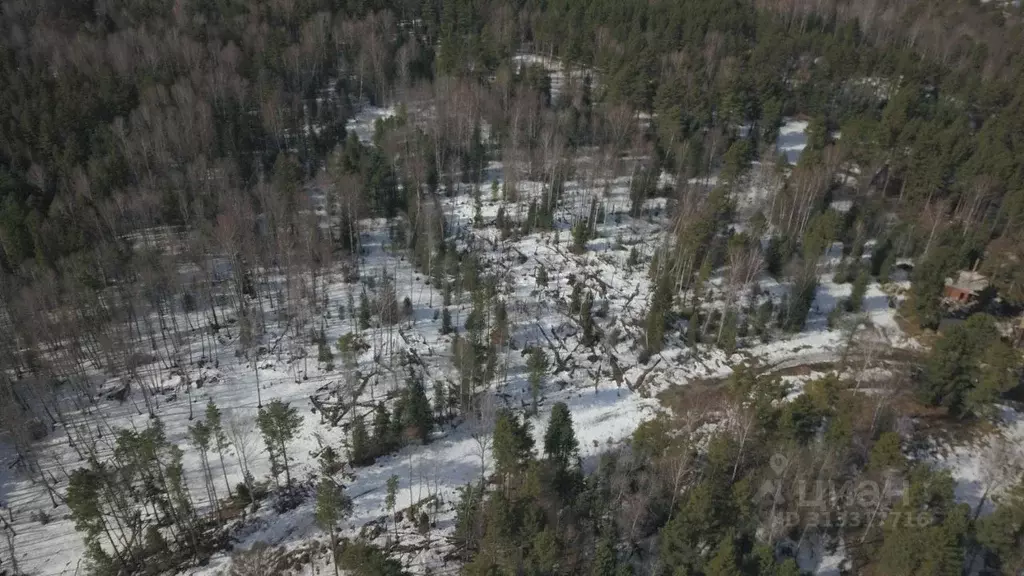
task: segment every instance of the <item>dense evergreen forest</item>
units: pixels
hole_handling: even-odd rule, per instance
[[[803,330],[819,280],[818,259],[835,240],[845,244],[841,270],[855,293],[840,312],[857,314],[868,280],[887,280],[901,258],[915,263],[900,318],[934,344],[906,375],[907,402],[958,428],[983,424],[1020,384],[1019,336],[996,327],[1024,307],[1024,24],[1019,3],[936,0],[2,0],[0,18],[0,425],[52,500],[68,504],[95,574],[157,574],[196,564],[226,546],[230,504],[203,517],[182,486],[181,449],[167,442],[159,416],[158,386],[142,367],[154,364],[195,376],[226,341],[260,378],[260,357],[277,347],[271,328],[315,344],[321,365],[340,365],[353,389],[372,375],[353,369],[359,352],[372,348],[375,362],[401,374],[401,390],[356,415],[358,396],[313,399],[320,422],[345,423],[347,448],[318,452],[324,478],[316,487],[316,524],[330,535],[333,565],[356,575],[405,574],[388,549],[334,534],[352,504],[334,475],[431,439],[433,430],[485,419],[480,393],[497,379],[512,346],[500,282],[476,246],[467,247],[440,201],[472,187],[479,227],[481,194],[514,201],[519,183],[541,182],[543,193],[524,211],[496,212],[500,240],[555,228],[567,181],[629,178],[629,215],[643,219],[645,200],[666,197],[670,238],[635,266],[648,266],[651,292],[638,342],[644,366],[670,341],[737,349],[744,340]],[[456,503],[450,562],[466,575],[797,576],[795,549],[813,530],[841,542],[855,575],[1019,574],[1024,568],[1024,485],[1019,476],[991,480],[1001,494],[988,513],[957,503],[950,475],[913,460],[893,394],[865,397],[830,376],[814,380],[790,401],[787,384],[755,363],[740,365],[724,383],[693,385],[671,399],[672,412],[641,424],[628,443],[585,462],[567,405],[555,403],[543,434],[530,429],[547,376],[566,362],[537,347],[524,347],[534,404],[488,408],[493,429],[476,435],[494,473],[465,487]],[[333,279],[360,282],[370,219],[386,219],[389,242],[444,294],[442,320],[458,375],[450,390],[425,389],[414,358],[354,332],[328,343],[322,318],[349,316],[362,329],[395,326],[413,315],[391,277],[382,275],[343,302],[329,290]],[[241,509],[294,486],[288,448],[304,414],[281,402],[258,396],[260,434],[273,463],[273,484],[217,478],[230,444],[244,452],[212,402],[194,415],[189,446],[203,457],[204,485],[214,503],[226,495]],[[134,384],[153,423],[146,430],[122,431],[110,463],[84,448],[80,430],[65,433],[87,465],[60,479],[33,470],[32,444],[65,423],[69,399],[86,411],[119,394],[96,384],[96,372]],[[999,298],[951,330],[933,333],[948,314],[941,299],[946,278],[970,267],[986,274]],[[824,477],[837,486],[870,486],[899,500],[885,516],[847,492],[830,492],[808,520],[799,479]],[[749,215],[743,233],[726,226],[739,211],[732,194],[758,178],[783,182],[768,208]],[[586,346],[600,354],[608,336],[594,326],[594,297],[580,283],[567,306]],[[762,270],[790,283],[783,305],[739,308],[740,294]],[[786,117],[808,120],[808,144],[795,166],[778,157],[775,140]],[[596,203],[581,207],[570,229],[574,251],[583,253],[602,215]],[[284,571],[263,548],[239,555],[230,573],[245,576]],[[703,312],[701,299],[712,271],[729,268],[724,312]],[[373,105],[396,108],[361,140],[350,121]],[[710,413],[730,415],[728,431],[709,435]],[[449,307],[463,296],[473,307],[468,317],[451,319]],[[503,183],[487,190],[489,165],[503,164]],[[430,530],[425,504],[404,519]],[[111,493],[118,483],[139,487],[128,499]],[[849,212],[828,209],[839,198],[853,200]],[[198,339],[201,359],[180,334]],[[548,62],[562,67],[555,85]]]

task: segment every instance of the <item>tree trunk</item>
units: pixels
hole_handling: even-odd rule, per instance
[[[226,488],[229,499],[232,497],[231,487],[227,477],[223,454],[223,447],[218,447],[219,458],[222,470],[222,473]]]
[[[286,449],[282,441],[280,444],[280,451],[286,475],[286,486],[291,487],[290,468],[288,462],[288,458],[286,453]]]

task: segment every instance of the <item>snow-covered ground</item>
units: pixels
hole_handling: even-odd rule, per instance
[[[997,498],[1006,489],[1010,488],[1024,476],[1024,414],[1011,406],[999,406],[998,413],[994,419],[995,427],[991,432],[954,446],[936,446],[928,458],[940,468],[948,470],[956,482],[955,495],[957,501],[968,504],[972,510],[985,514],[994,510],[993,498]]]
[[[564,91],[567,79],[582,82],[585,77],[590,76],[593,83],[597,80],[593,71],[579,66],[566,66],[560,59],[537,54],[516,54],[512,59],[518,66],[539,66],[547,72],[551,82],[550,87],[551,102],[557,102]]]
[[[776,147],[779,152],[785,155],[790,164],[796,164],[807,143],[807,137],[806,133],[809,123],[805,121],[790,119],[786,119],[779,131]]]
[[[372,143],[376,128],[376,120],[384,120],[395,115],[395,109],[391,107],[384,108],[371,106],[364,106],[351,118],[347,121],[346,130],[354,132],[363,144],[368,144]]]
[[[785,339],[743,348],[731,358],[710,345],[688,350],[676,341],[645,365],[638,363],[637,326],[649,299],[647,264],[625,265],[632,246],[645,259],[651,255],[665,224],[664,198],[648,201],[646,218],[629,218],[626,182],[617,182],[608,195],[569,181],[555,231],[531,234],[517,241],[500,241],[496,228],[472,229],[473,203],[468,194],[445,200],[445,212],[460,224],[462,243],[491,244],[482,265],[502,277],[516,350],[533,343],[552,347],[562,363],[548,379],[539,416],[533,422],[536,435],[543,434],[549,405],[564,400],[571,409],[584,460],[629,436],[657,407],[653,392],[694,379],[728,375],[732,364],[750,357],[775,367],[833,360],[843,344],[841,332],[826,330],[825,316],[850,289],[822,278],[806,332]],[[442,501],[428,551],[408,553],[402,559],[415,570],[443,565],[444,537],[451,531],[456,490],[481,476],[481,450],[470,421],[438,431],[429,444],[409,447],[355,472],[346,489],[354,499],[354,510],[345,527],[348,534],[384,516],[385,481],[393,475],[399,476],[398,510],[433,495]],[[365,255],[361,271],[363,278],[378,278],[384,270],[395,276],[399,301],[409,296],[414,314],[392,331],[380,327],[363,333],[373,346],[358,359],[363,374],[378,373],[359,400],[373,403],[400,386],[399,377],[374,360],[374,352],[394,346],[411,350],[422,360],[427,391],[453,377],[449,336],[441,336],[438,314],[443,296],[400,253],[392,252],[384,221],[363,222]],[[340,383],[341,372],[324,370],[315,361],[317,349],[287,333],[270,333],[264,341],[278,344],[260,358],[259,383],[263,402],[278,398],[299,408],[305,422],[291,449],[294,479],[311,482],[318,465],[313,456],[323,445],[344,446],[346,435],[340,427],[328,427],[311,409],[309,397]],[[42,485],[8,475],[0,478],[0,499],[14,510],[19,564],[32,574],[75,574],[83,549],[63,503],[54,510]],[[203,387],[191,390],[194,415],[199,419],[209,398],[225,412],[225,420],[253,421],[256,413],[256,379],[251,365],[236,358],[237,334],[229,330],[220,339],[216,359],[189,377],[203,379]],[[278,515],[265,505],[237,536],[240,549],[259,541],[293,548],[323,535],[313,522],[313,498],[295,509]],[[149,420],[137,391],[123,405],[105,400],[98,408],[68,412],[71,422],[97,428],[98,450],[109,453],[114,429],[143,429]],[[190,402],[181,378],[155,365],[149,367],[165,392],[155,399],[170,442],[186,447]],[[575,322],[567,312],[571,281],[582,282],[594,293],[595,310],[603,310],[596,322],[606,334],[616,330],[621,336],[606,349],[582,347]],[[37,446],[41,468],[58,479],[82,463],[60,428]],[[495,402],[517,408],[530,402],[522,357],[515,351],[508,353],[508,372],[490,390]],[[606,215],[583,255],[571,253],[569,227],[573,218],[589,208],[591,198],[598,198]],[[901,337],[881,289],[872,285],[864,303],[875,334],[897,343]],[[187,448],[184,463],[193,497],[201,509],[209,511],[197,451]],[[359,286],[334,279],[328,290],[332,308],[358,293]],[[324,324],[328,343],[354,330],[351,312],[343,321],[334,316]],[[505,204],[510,217],[523,214],[530,198],[541,193],[541,185],[523,183],[519,205]],[[256,478],[267,478],[270,464],[258,438],[253,439],[259,451],[251,465]],[[188,570],[189,574],[217,574],[229,564],[229,557],[220,554],[209,566]],[[235,455],[226,456],[226,473],[231,487],[243,479]],[[463,321],[471,308],[466,298],[450,307],[456,322]],[[480,212],[485,220],[494,219],[500,203],[486,199]],[[537,287],[533,276],[542,264],[551,278],[547,287]],[[780,295],[786,288],[764,276],[762,286],[769,294]],[[39,511],[47,512],[52,520],[44,525],[33,517]],[[14,454],[5,453],[0,471],[6,472]],[[617,380],[611,363],[622,372]]]
[[[647,301],[646,265],[627,270],[628,244],[650,254],[662,221],[628,218],[628,189],[621,185],[605,200],[606,221],[600,225],[601,238],[591,241],[587,254],[576,256],[569,251],[569,223],[600,190],[584,190],[569,182],[557,232],[536,233],[487,251],[482,266],[501,274],[516,348],[508,353],[507,377],[500,377],[490,392],[496,404],[519,408],[529,400],[523,357],[515,350],[551,339],[564,363],[548,378],[534,430],[542,435],[551,403],[565,400],[572,412],[584,460],[627,437],[654,410],[656,402],[629,389],[642,378],[631,338],[623,338],[615,353],[621,358],[625,381],[615,381],[601,351],[581,349],[574,321],[566,314],[571,277],[595,291],[595,305],[607,308],[608,326],[629,332],[628,319],[639,317]],[[481,476],[481,450],[470,421],[437,431],[428,445],[407,447],[355,472],[345,489],[354,499],[354,511],[345,524],[347,535],[384,516],[385,481],[394,474],[400,478],[397,510],[434,495],[443,502],[431,535],[431,553],[411,553],[402,559],[413,568],[439,565],[452,520],[451,507],[459,488]],[[442,294],[410,265],[404,253],[392,252],[385,221],[363,221],[363,279],[379,278],[385,271],[395,277],[398,299],[410,298],[414,313],[393,330],[373,327],[362,334],[372,346],[357,359],[362,374],[375,373],[359,402],[370,405],[398,388],[404,377],[375,359],[375,352],[401,348],[415,353],[422,361],[427,392],[455,377],[451,356],[451,335],[440,335]],[[155,364],[142,369],[161,392],[152,398],[170,443],[185,448],[184,465],[193,500],[202,514],[210,512],[198,451],[188,446],[188,426],[201,418],[208,399],[222,409],[225,421],[254,422],[257,411],[256,377],[251,363],[236,357],[238,333],[231,325],[219,335],[216,349],[200,370],[190,365],[189,382],[202,381],[202,387],[185,387],[183,377]],[[341,427],[326,426],[310,404],[310,397],[341,385],[343,373],[317,365],[315,348],[306,337],[278,331],[271,322],[259,364],[259,390],[264,403],[276,398],[298,407],[304,423],[290,449],[293,479],[310,485],[319,466],[314,456],[323,445],[345,446],[346,434]],[[0,441],[0,502],[13,511],[19,565],[27,574],[75,574],[83,554],[81,534],[76,533],[65,504],[53,507],[44,485],[12,472],[15,453]],[[58,492],[66,488],[66,474],[84,463],[70,444],[68,435],[91,435],[101,459],[112,453],[115,430],[146,428],[149,419],[141,392],[135,386],[124,404],[103,399],[98,406],[80,408],[65,402],[69,430],[58,428],[36,446],[40,469],[57,480]],[[324,534],[314,525],[312,497],[296,509],[278,515],[266,504],[236,537],[242,549],[258,541],[293,548]],[[444,211],[460,225],[461,244],[487,245],[498,238],[494,228],[472,230],[473,202],[465,195],[446,200]],[[328,286],[329,310],[358,297],[360,285],[345,283],[338,272]],[[323,318],[328,343],[355,329],[351,309],[344,319]],[[261,439],[253,432],[257,453],[249,464],[257,479],[267,479],[271,467]],[[506,205],[510,218],[523,213],[530,197],[539,194],[542,186],[524,182],[519,206]],[[234,452],[225,457],[227,484],[233,487],[242,480],[242,470]],[[228,555],[219,555],[206,567],[187,570],[189,574],[217,574],[229,564]],[[471,307],[467,296],[449,308],[457,324],[463,323]],[[538,265],[549,270],[550,284],[540,292],[533,278]],[[500,205],[487,199],[481,214],[492,220]],[[663,214],[664,199],[653,199],[648,207]],[[196,360],[202,355],[199,340],[188,343]],[[226,489],[217,470],[217,495],[224,497]],[[39,511],[50,516],[47,524],[37,520]]]
[[[493,404],[518,409],[530,403],[523,347],[544,345],[552,362],[533,430],[542,435],[551,404],[563,400],[570,408],[586,466],[606,447],[628,438],[640,423],[658,410],[656,392],[694,380],[727,376],[736,363],[751,359],[776,369],[835,361],[849,343],[848,331],[827,329],[827,314],[851,292],[850,284],[835,284],[828,273],[822,275],[805,331],[764,343],[746,342],[732,357],[710,345],[685,346],[679,334],[671,334],[664,350],[641,364],[642,321],[650,298],[649,262],[668,225],[665,198],[649,199],[640,218],[629,217],[628,178],[586,185],[568,181],[554,231],[535,232],[518,239],[504,239],[492,224],[501,206],[512,220],[522,219],[531,200],[544,194],[542,182],[520,182],[518,203],[490,199],[490,182],[482,183],[481,227],[473,227],[475,206],[466,184],[459,195],[441,200],[459,247],[482,247],[481,271],[498,275],[501,296],[507,303],[513,344],[487,394]],[[417,357],[429,398],[434,387],[457,379],[451,353],[452,336],[440,334],[442,293],[399,252],[392,249],[387,222],[370,219],[362,223],[361,283],[346,283],[338,270],[327,284],[330,318],[321,312],[309,324],[323,328],[329,344],[356,330],[353,309],[340,318],[334,311],[358,298],[363,285],[386,274],[394,277],[399,303],[408,296],[413,313],[394,328],[374,327],[361,333],[371,347],[358,357],[359,372],[370,377],[358,398],[362,413],[403,386],[405,370],[387,359],[389,350],[403,350]],[[421,536],[408,524],[399,527],[404,543],[431,543],[399,556],[413,572],[445,571],[446,536],[452,533],[457,490],[478,478],[491,466],[488,450],[475,422],[456,422],[436,431],[428,444],[407,447],[353,473],[344,483],[355,505],[343,528],[346,536],[385,518],[385,483],[393,475],[400,479],[396,508],[400,510],[432,496],[440,501],[430,533]],[[198,452],[188,446],[187,432],[210,398],[223,410],[225,421],[253,422],[257,409],[257,379],[251,363],[237,357],[238,331],[232,325],[220,332],[214,352],[193,338],[190,357],[208,356],[203,368],[190,367],[189,382],[202,381],[202,387],[187,387],[182,377],[157,364],[145,368],[162,390],[154,399],[169,441],[185,448],[184,465],[193,499],[202,512],[210,512]],[[345,453],[347,419],[332,428],[313,407],[310,398],[332,391],[351,394],[341,370],[322,367],[305,331],[282,331],[272,322],[259,363],[259,395],[265,403],[276,398],[296,406],[305,421],[290,450],[293,478],[308,487],[319,472],[315,455],[328,444]],[[19,565],[30,575],[69,575],[77,573],[84,548],[63,504],[53,507],[45,487],[12,470],[15,454],[0,437],[0,502],[13,510]],[[74,431],[57,428],[37,446],[40,467],[66,490],[65,473],[83,464],[80,455],[68,444],[70,435],[92,436],[101,455],[110,454],[115,429],[143,429],[149,422],[141,393],[135,388],[125,403],[103,400],[97,407],[63,406]],[[312,496],[294,510],[278,515],[266,503],[235,536],[242,550],[259,541],[292,549],[326,536],[315,526]],[[857,340],[886,347],[916,347],[897,326],[888,296],[878,284],[870,284],[865,297]],[[594,296],[595,322],[606,337],[594,348],[582,345],[577,322],[568,311],[572,283],[582,283]],[[588,212],[594,198],[605,214],[582,255],[571,252],[571,223]],[[806,122],[788,122],[780,134],[779,146],[794,163],[803,147]],[[394,113],[386,109],[364,108],[348,126],[364,141],[372,140],[374,121]],[[754,178],[742,201],[754,208],[780,184],[767,170]],[[819,551],[805,563],[820,574],[836,574],[842,554],[824,555]],[[256,432],[252,433],[256,452],[250,464],[256,479],[267,479],[271,465]],[[778,302],[789,287],[764,274],[758,280],[761,296]],[[191,568],[183,573],[210,576],[223,573],[231,559],[220,553],[208,566]],[[448,308],[460,330],[471,307],[468,293]],[[225,472],[232,487],[243,480],[237,456],[226,454]],[[820,260],[821,270],[828,271],[841,253],[841,244]],[[534,276],[541,265],[550,276],[547,286],[537,287]],[[503,167],[493,162],[486,173],[500,180]],[[627,265],[632,248],[640,258],[636,265]],[[721,294],[720,278],[711,281],[711,291]],[[224,486],[216,469],[218,494],[224,497]],[[969,483],[969,461],[963,465],[964,481]],[[51,518],[45,525],[37,516],[42,510]],[[1016,420],[1016,432],[1024,436],[1024,424]]]

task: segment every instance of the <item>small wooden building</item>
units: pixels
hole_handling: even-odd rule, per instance
[[[947,278],[944,289],[944,296],[947,298],[959,303],[969,303],[974,301],[989,287],[989,283],[986,277],[975,271],[962,270],[958,274],[956,279]]]

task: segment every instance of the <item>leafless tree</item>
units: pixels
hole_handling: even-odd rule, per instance
[[[257,432],[255,415],[250,413],[243,413],[241,409],[236,409],[232,413],[224,430],[230,443],[235,449],[246,486],[252,493],[253,476],[251,472],[250,464],[255,456],[260,452],[259,436]]]
[[[15,541],[17,533],[13,526],[14,520],[12,508],[6,507],[0,507],[0,528],[3,532],[6,540],[8,552],[10,559],[12,574],[16,576],[20,574],[15,545]],[[6,508],[7,518],[3,516],[4,508]]]
[[[492,437],[497,408],[493,396],[485,392],[478,397],[471,422],[471,435],[476,446],[475,452],[479,459],[480,465],[481,482],[486,482],[486,475],[489,452],[491,447]]]

